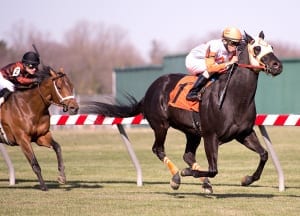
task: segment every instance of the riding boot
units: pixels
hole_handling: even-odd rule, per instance
[[[0,107],[2,103],[9,97],[12,92],[6,88],[5,88],[1,90],[0,93]]]
[[[198,93],[201,89],[202,88],[204,87],[208,80],[207,78],[202,75],[199,75],[199,76],[195,83],[194,84],[194,85],[190,90],[186,97],[186,100],[193,101],[197,100],[198,98]]]

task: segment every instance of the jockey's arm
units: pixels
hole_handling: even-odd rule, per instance
[[[226,63],[222,63],[218,64],[215,59],[216,53],[212,51],[211,52],[210,46],[209,46],[206,51],[205,59],[206,69],[207,67],[207,72],[212,73],[218,73],[222,72],[226,70],[228,64]]]
[[[205,58],[206,68],[207,66],[207,71],[210,73],[218,72],[222,72],[227,69],[228,63],[223,63],[219,64],[215,62],[215,58],[214,56],[210,56],[212,57]]]
[[[37,79],[35,78],[28,78],[20,76],[19,76],[17,77],[16,78],[17,82],[20,84],[25,85],[29,85],[37,82]]]

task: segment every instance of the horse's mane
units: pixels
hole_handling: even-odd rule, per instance
[[[243,39],[240,44],[237,48],[237,51],[241,52],[244,51],[248,44],[245,39]]]
[[[50,71],[52,68],[50,66],[46,66],[44,64],[42,69],[37,71],[36,74],[35,74],[38,79],[39,83],[40,83],[51,76]]]

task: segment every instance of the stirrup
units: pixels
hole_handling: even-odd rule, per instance
[[[186,100],[189,101],[194,101],[198,100],[199,101],[200,100],[200,96],[198,92],[196,95],[189,96],[189,98],[187,95]]]

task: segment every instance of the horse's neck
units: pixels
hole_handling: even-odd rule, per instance
[[[43,88],[43,86],[42,86],[31,89],[15,92],[14,95],[15,99],[12,101],[16,101],[18,103],[26,103],[26,106],[29,106],[34,113],[41,113],[48,109],[50,105],[50,104],[47,103],[46,98],[48,97],[49,93],[47,93],[47,88]]]
[[[239,84],[240,82],[243,87],[244,85],[243,89],[248,87],[250,91],[251,88],[253,90],[251,91],[256,91],[257,82],[258,78],[258,73],[250,69],[241,67],[238,67],[235,72],[235,76],[234,77]],[[241,52],[239,56],[239,62],[237,63],[244,65],[250,65],[249,53],[248,52],[247,47],[244,47],[246,48],[242,51]]]
[[[258,77],[258,73],[255,72],[247,68],[239,67],[237,67],[233,72],[232,76],[229,82],[228,91],[230,92],[227,97],[232,97],[233,101],[235,101],[238,103],[234,103],[238,106],[243,106],[247,107],[250,104],[254,102],[255,93],[256,93]],[[239,63],[242,64],[250,64],[249,61],[249,55],[246,49],[241,54],[239,58]]]

